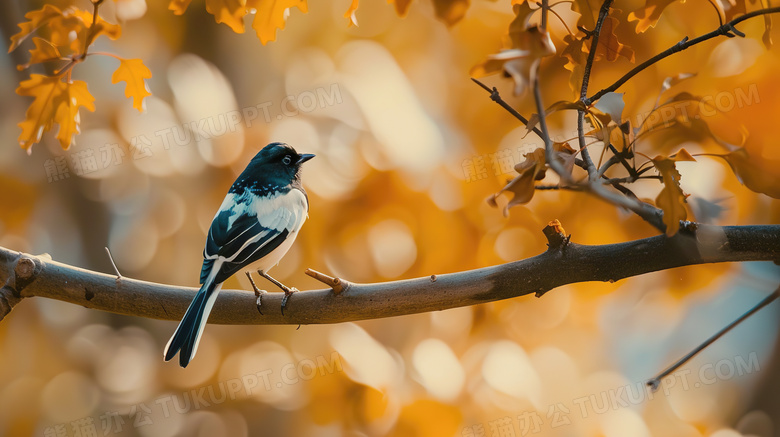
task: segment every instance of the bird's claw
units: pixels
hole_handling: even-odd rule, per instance
[[[284,310],[286,306],[288,300],[290,296],[294,293],[300,291],[294,287],[289,288],[285,287],[287,288],[284,291],[284,297],[282,298],[281,307],[281,312],[283,316],[284,314]]]
[[[262,315],[264,315],[261,309],[262,303],[262,296],[267,293],[267,291],[259,289],[256,285],[251,276],[250,272],[247,271],[246,274],[254,290],[254,292],[257,298],[256,301],[256,305],[258,312]]]

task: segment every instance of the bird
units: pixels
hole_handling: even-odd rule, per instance
[[[231,186],[225,198],[210,225],[203,254],[203,262],[200,275],[200,288],[166,346],[164,352],[164,361],[170,361],[178,352],[180,367],[186,367],[195,355],[206,323],[224,281],[237,272],[251,264],[258,266],[258,273],[281,288],[285,293],[282,303],[282,315],[288,298],[295,289],[286,287],[268,275],[267,271],[278,263],[291,247],[308,215],[308,197],[301,183],[301,165],[316,155],[310,154],[298,154],[294,148],[284,143],[272,142],[258,152]]]

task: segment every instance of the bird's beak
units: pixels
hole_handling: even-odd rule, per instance
[[[301,154],[297,162],[298,166],[299,165],[315,157],[315,155],[313,154]]]

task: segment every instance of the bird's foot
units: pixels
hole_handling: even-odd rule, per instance
[[[283,291],[285,295],[282,299],[281,308],[281,312],[283,316],[284,314],[284,310],[286,306],[288,300],[290,296],[294,293],[300,291],[294,287],[290,288],[284,287],[288,289]]]
[[[265,278],[274,284],[278,287],[283,291],[285,295],[282,300],[281,307],[281,312],[283,316],[286,305],[289,298],[294,292],[298,292],[299,290],[293,287],[288,287],[261,270],[258,270],[258,274]]]
[[[257,299],[256,302],[256,306],[259,313],[263,315],[262,308],[261,310],[262,302],[262,296],[267,293],[267,291],[259,289],[256,285],[251,276],[251,273],[247,270],[246,274],[254,290]]]

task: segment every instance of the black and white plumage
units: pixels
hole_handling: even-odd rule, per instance
[[[289,145],[281,143],[270,143],[254,157],[232,185],[210,226],[203,254],[204,259],[200,277],[201,287],[190,305],[178,327],[166,346],[164,357],[167,362],[180,350],[180,366],[185,367],[195,355],[203,330],[223,282],[241,269],[253,263],[262,272],[266,272],[278,263],[292,245],[308,214],[308,198],[301,184],[300,173],[301,164],[315,156],[310,154],[299,154]]]

